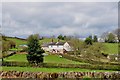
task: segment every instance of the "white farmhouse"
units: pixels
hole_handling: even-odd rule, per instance
[[[65,53],[72,50],[70,44],[67,42],[52,42],[48,43],[44,43],[42,46],[42,49],[49,52],[56,53]]]

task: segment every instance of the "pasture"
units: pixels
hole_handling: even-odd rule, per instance
[[[73,68],[43,68],[29,67],[9,67],[3,66],[2,69],[4,71],[23,71],[36,72],[114,72],[111,70],[93,70],[87,69]],[[1,68],[1,67],[0,66],[0,68]]]
[[[48,56],[44,56],[44,63],[56,63],[69,64],[85,64],[87,63],[83,63],[70,60],[63,58],[62,58],[57,55],[46,55]],[[15,54],[15,55],[8,57],[4,58],[5,61],[13,61],[24,62],[28,62],[26,58],[26,54]]]
[[[27,41],[26,40],[22,40],[15,38],[7,38],[7,40],[10,40],[15,42],[17,46],[21,45],[22,44],[27,44]],[[41,44],[45,42],[48,43],[46,42],[51,42],[52,40],[52,38],[44,38],[41,40],[39,40],[40,45]],[[59,40],[56,38],[53,38],[53,41],[56,42]],[[60,41],[64,42],[64,40],[60,40]]]
[[[110,54],[118,54],[118,43],[103,43],[105,47],[105,53]]]
[[[104,52],[107,54],[118,54],[118,43],[101,43],[103,44],[105,48]],[[15,42],[16,42],[17,47],[22,44],[27,44],[27,41],[26,40],[22,40],[14,38],[7,38],[7,40],[11,40]],[[41,40],[39,40],[40,45],[41,44],[47,42],[45,43],[50,42],[52,41],[52,38],[44,38]],[[59,40],[57,38],[54,38],[53,41],[56,42]],[[60,41],[64,42],[64,40],[60,40]]]
[[[10,40],[15,42],[17,47],[20,45],[25,44],[27,44],[27,41],[26,40],[22,40],[15,38],[7,38],[7,40]]]

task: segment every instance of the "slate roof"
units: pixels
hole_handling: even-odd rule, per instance
[[[64,42],[57,42],[56,45],[64,45],[66,43]]]
[[[56,45],[56,42],[51,42],[49,43],[47,44],[49,45]]]
[[[48,47],[48,44],[46,43],[44,43],[40,46],[44,47]]]
[[[64,45],[65,42],[52,42],[48,43],[44,43],[40,46],[44,47],[48,47],[50,45]]]

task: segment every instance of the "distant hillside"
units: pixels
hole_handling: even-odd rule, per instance
[[[105,48],[106,46],[105,53],[110,54],[118,54],[118,49],[119,51],[118,47],[118,43],[104,43]]]
[[[19,38],[13,37],[6,37],[7,40],[10,40],[15,42],[16,44],[16,46],[18,46],[22,44],[26,44],[27,42],[27,40]]]
[[[39,40],[40,44],[50,42],[52,42],[52,38],[45,38],[41,40]],[[54,37],[53,42],[57,42],[58,40],[59,39],[55,38]],[[64,42],[64,40],[60,40],[58,41]]]
[[[14,37],[8,37],[5,39],[13,41],[16,43],[17,47],[18,46],[22,44],[27,44],[27,40],[25,39]],[[52,41],[52,38],[44,38],[41,40],[39,40],[40,44],[50,42]],[[57,38],[54,38],[53,41],[56,42],[59,40]],[[60,41],[64,42],[64,40],[60,40]]]

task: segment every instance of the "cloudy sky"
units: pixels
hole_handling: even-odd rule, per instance
[[[6,2],[4,3],[2,3],[2,33],[8,36],[15,36],[24,38],[31,34],[38,33],[42,36],[49,36],[62,34],[65,35],[76,35],[80,37],[87,37],[88,35],[95,34],[100,35],[104,32],[113,30],[117,28],[118,26],[118,3],[116,2],[96,2],[98,3],[92,2],[49,2]]]

